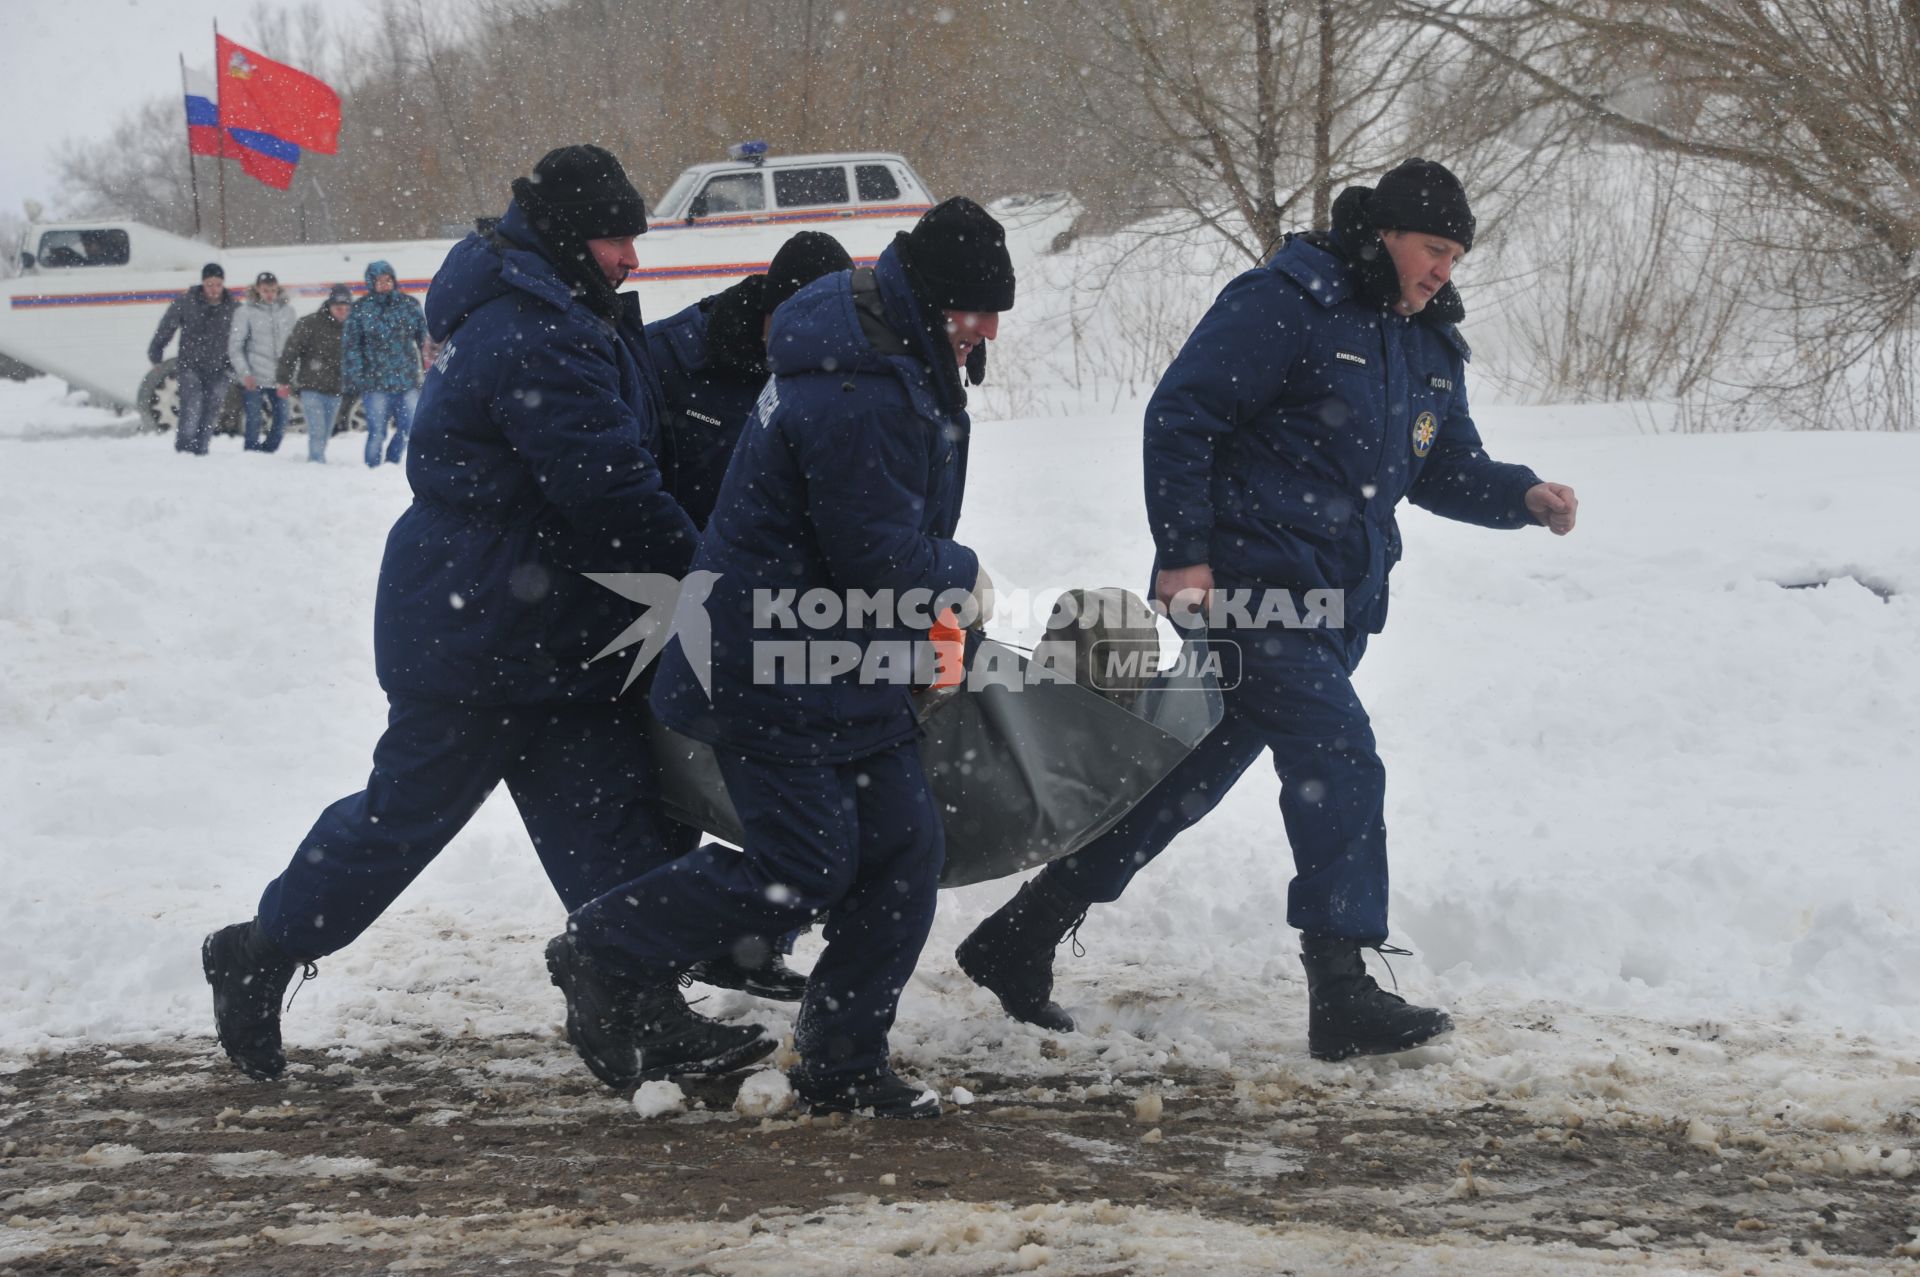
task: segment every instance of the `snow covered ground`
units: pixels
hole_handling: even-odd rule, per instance
[[[1270,774],[1259,770],[1082,931],[1086,957],[1061,959],[1061,993],[1085,1031],[1056,1040],[1008,1021],[954,969],[952,946],[1015,886],[1002,881],[948,893],[894,1038],[908,1066],[935,1078],[981,1069],[1044,1079],[1201,1070],[1251,1082],[1283,1076],[1444,1111],[1489,1100],[1594,1116],[1621,1107],[1709,1124],[1788,1120],[1872,1154],[1913,1146],[1920,1103],[1920,525],[1908,514],[1920,474],[1920,434],[1655,434],[1627,407],[1484,410],[1490,450],[1579,488],[1583,519],[1573,537],[1480,531],[1408,510],[1390,623],[1359,675],[1388,766],[1395,938],[1418,955],[1395,963],[1403,990],[1451,1005],[1462,1028],[1448,1043],[1391,1063],[1316,1065],[1305,1057],[1303,987],[1282,908],[1289,867]],[[158,1043],[210,1034],[196,943],[212,927],[244,917],[323,805],[359,787],[384,716],[370,653],[372,589],[385,532],[409,497],[399,468],[368,472],[345,437],[325,468],[305,463],[303,441],[251,458],[227,437],[198,460],[43,381],[0,386],[0,1066],[89,1044]],[[306,987],[286,1021],[290,1049],[367,1051],[441,1034],[553,1033],[559,1011],[538,948],[563,922],[508,799],[498,794],[396,908]],[[961,537],[979,548],[1001,587],[1142,586],[1150,554],[1141,512],[1136,404],[1107,415],[980,423]],[[1141,1223],[1139,1244],[1240,1254],[1229,1223]],[[1583,1271],[1600,1260],[1515,1255],[1475,1258],[1477,1271]],[[1303,1266],[1337,1262],[1343,1240],[1296,1237]],[[785,1025],[785,1011],[722,994],[711,1005]],[[1099,1254],[1068,1249],[1050,1271],[1102,1271]],[[1389,1248],[1377,1260],[1441,1272]],[[851,1210],[847,1229],[883,1226]]]

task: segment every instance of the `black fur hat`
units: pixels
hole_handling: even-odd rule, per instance
[[[608,281],[593,258],[588,241],[635,236],[646,231],[646,213],[643,199],[627,178],[617,158],[603,148],[583,143],[551,150],[538,162],[531,175],[512,182],[513,197],[552,256],[554,267],[586,305],[610,321],[620,314],[622,303],[615,284]]]
[[[821,277],[852,269],[852,259],[842,245],[830,235],[815,231],[802,231],[794,235],[783,244],[769,264],[761,303],[764,313],[770,314],[807,284]]]
[[[956,195],[926,212],[910,231],[896,234],[894,245],[918,296],[936,309],[970,312],[1003,312],[1013,308],[1015,296],[1015,273],[1001,224],[973,200]]]
[[[1368,212],[1375,228],[1432,234],[1455,241],[1468,250],[1472,249],[1476,225],[1462,184],[1452,172],[1437,162],[1413,157],[1383,175],[1368,200]]]
[[[632,185],[616,157],[598,145],[582,144],[557,148],[547,153],[535,166],[531,175],[512,182],[513,195],[533,219],[558,222],[572,239],[587,240],[633,236],[647,231],[646,209],[642,197]]]

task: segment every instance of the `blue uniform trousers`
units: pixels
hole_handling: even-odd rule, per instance
[[[796,1044],[808,1075],[823,1080],[878,1072],[887,1066],[887,1036],[932,922],[943,853],[943,829],[913,741],[852,762],[833,765],[785,765],[717,749],[722,776],[744,829],[743,851],[711,845],[612,891],[575,912],[570,923],[579,946],[589,954],[659,979],[695,962],[725,956],[738,944],[789,932],[827,914],[826,948],[812,971],[796,1025]]]
[[[698,832],[665,817],[656,804],[657,780],[646,739],[644,701],[477,708],[390,697],[389,726],[376,746],[366,790],[335,802],[322,813],[282,874],[265,889],[256,915],[266,934],[290,956],[305,961],[342,949],[369,927],[466,824],[497,784],[505,782],[556,892],[569,911],[652,867],[686,854],[698,842]]]
[[[1225,693],[1225,716],[1215,730],[1112,830],[1070,857],[1052,863],[1040,877],[1049,887],[1070,898],[1100,903],[1117,900],[1133,877],[1177,836],[1211,811],[1263,750],[1270,752],[1282,786],[1280,810],[1296,866],[1288,897],[1288,923],[1304,932],[1378,943],[1386,940],[1388,878],[1383,810],[1385,775],[1367,715],[1349,680],[1366,644],[1366,635],[1321,629],[1275,629],[1214,634],[1213,645],[1229,675],[1238,669],[1239,683]]]

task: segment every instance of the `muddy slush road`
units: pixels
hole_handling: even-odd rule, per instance
[[[739,1078],[687,1085],[693,1111],[648,1121],[590,1080],[561,1042],[533,1037],[421,1042],[413,1049],[341,1059],[301,1052],[284,1083],[250,1084],[199,1042],[16,1060],[0,1073],[0,1274],[276,1274],[319,1277],[398,1272],[583,1275],[808,1271],[807,1229],[911,1217],[941,1204],[1000,1203],[956,1235],[932,1231],[839,1272],[1198,1272],[1141,1255],[1093,1262],[1040,1207],[1075,1203],[1082,1229],[1125,1230],[1137,1207],[1280,1239],[1299,1229],[1401,1245],[1536,1247],[1539,1271],[1637,1255],[1658,1271],[1909,1271],[1919,1180],[1835,1164],[1833,1136],[1789,1129],[1710,1131],[1620,1108],[1602,1121],[1554,1120],[1495,1105],[1442,1113],[1400,1110],[1367,1098],[1364,1088],[1318,1089],[1285,1079],[1231,1086],[1206,1075],[1045,1081],[975,1074],[937,1079],[975,1096],[938,1123],[743,1117],[732,1109]],[[1005,1252],[968,1254],[964,1239],[992,1221],[1016,1228]],[[784,1261],[746,1264],[754,1240],[782,1242]]]

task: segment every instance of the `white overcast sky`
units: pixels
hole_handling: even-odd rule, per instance
[[[246,44],[256,9],[287,7],[265,0],[75,0],[0,0],[0,209],[19,214],[23,198],[38,198],[51,209],[55,202],[54,156],[69,147],[104,144],[116,122],[128,111],[157,96],[180,100],[179,53],[204,70],[212,69],[214,20],[218,17],[222,32]],[[328,7],[334,19],[375,8],[378,0],[345,0]]]

